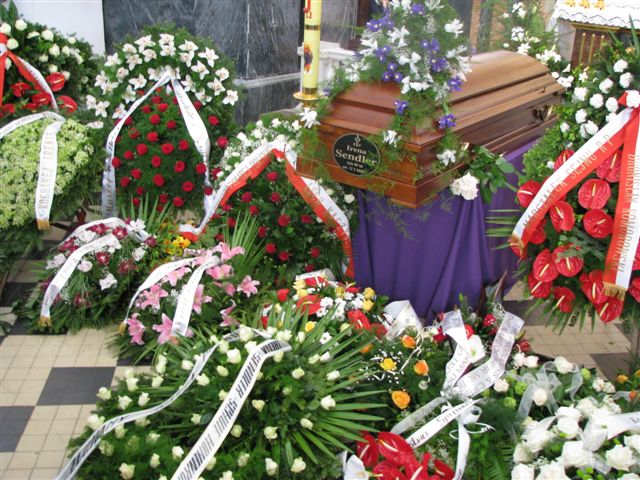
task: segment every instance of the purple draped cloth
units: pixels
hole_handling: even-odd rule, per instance
[[[445,191],[434,201],[416,210],[391,205],[385,198],[370,192],[359,192],[359,226],[353,241],[355,262],[356,279],[359,285],[371,287],[394,300],[410,300],[418,315],[431,321],[438,312],[450,310],[452,306],[459,303],[459,294],[467,295],[471,306],[478,302],[484,286],[497,282],[506,271],[510,278],[516,267],[517,259],[510,249],[493,250],[505,242],[505,238],[487,238],[485,218],[492,215],[492,210],[516,208],[515,193],[509,189],[500,189],[493,197],[491,204],[484,204],[480,196],[471,202]],[[522,155],[535,143],[532,142],[504,156],[519,170],[522,165]],[[508,179],[513,186],[518,183],[514,174]]]

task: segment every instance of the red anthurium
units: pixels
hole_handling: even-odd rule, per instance
[[[10,86],[10,88],[14,96],[20,98],[27,92],[31,89],[30,85],[24,82],[16,82]]]
[[[603,272],[599,270],[593,270],[587,274],[585,273],[581,274],[579,279],[581,284],[581,289],[589,301],[595,305],[599,305],[605,301],[606,297],[604,293]]]
[[[0,107],[0,117],[1,117],[8,114],[14,114],[16,110],[15,109],[15,105],[11,103],[6,103]]]
[[[640,277],[636,277],[631,280],[628,290],[628,292],[636,301],[636,302],[640,303]]]
[[[308,295],[298,300],[297,305],[298,309],[302,311],[307,313],[307,315],[313,315],[319,311],[321,307],[319,295]]]
[[[431,478],[428,473],[428,467],[423,465],[414,458],[407,460],[404,466],[404,470],[409,480],[430,480]]]
[[[540,189],[541,183],[531,180],[523,184],[519,189],[517,193],[517,198],[519,202],[522,207],[528,207],[531,202]]]
[[[560,274],[566,277],[573,277],[581,271],[584,265],[584,261],[577,251],[581,249],[571,244],[565,244],[567,245],[560,246],[555,249],[553,253],[553,263]]]
[[[416,459],[412,448],[403,438],[396,434],[389,432],[380,432],[378,435],[378,445],[380,454],[388,461],[395,465],[402,466],[407,463],[407,459]]]
[[[388,461],[384,461],[375,466],[373,470],[374,475],[376,479],[383,480],[407,480],[407,477],[396,467]]]
[[[589,179],[580,188],[578,192],[578,200],[581,206],[586,209],[600,209],[604,207],[611,196],[611,190],[608,182],[600,179]]]
[[[290,290],[286,288],[281,289],[277,290],[277,297],[279,302],[281,302],[281,303],[286,301]]]
[[[621,315],[623,308],[623,301],[616,297],[606,296],[606,300],[602,303],[596,306],[596,311],[601,320],[605,323],[608,323],[616,319]]]
[[[637,247],[632,268],[634,270],[640,270],[640,241]]]
[[[40,107],[51,104],[51,98],[48,93],[40,92],[35,94],[31,97],[31,100],[36,106]]]
[[[45,78],[50,87],[52,92],[57,92],[63,89],[65,84],[66,80],[63,74],[58,72],[54,72],[49,75]]]
[[[360,458],[365,466],[366,467],[372,467],[377,463],[379,455],[377,443],[375,438],[370,434],[362,431],[361,436],[365,442],[357,442],[356,454],[358,458]]]
[[[554,171],[561,167],[575,152],[572,150],[563,150],[558,156],[555,162],[554,167]]]
[[[450,480],[454,478],[455,474],[452,468],[443,462],[437,459],[434,460],[435,472],[441,480]],[[433,480],[435,479],[432,477]]]
[[[583,223],[585,231],[591,236],[595,238],[602,239],[607,237],[612,234],[614,221],[613,218],[602,210],[594,209],[595,210],[590,210],[583,216]]]
[[[538,225],[532,234],[529,242],[535,245],[538,245],[542,243],[546,240],[546,233],[544,229],[547,222],[546,216]]]
[[[326,285],[327,283],[326,279],[323,277],[310,277],[312,278],[307,278],[303,281],[305,281],[305,285],[312,288],[320,288]]]
[[[552,223],[556,231],[568,231],[572,230],[575,224],[575,218],[573,209],[570,204],[563,201],[559,201],[549,209],[549,213]]]
[[[474,334],[475,333],[473,328],[471,325],[465,324],[464,326],[467,338],[468,339],[470,339]]]
[[[555,308],[565,313],[570,313],[573,309],[573,303],[575,299],[575,295],[571,289],[564,287],[555,287],[553,290],[553,295],[556,300]]]
[[[537,280],[534,276],[533,272],[531,272],[528,277],[528,284],[530,292],[534,297],[539,298],[547,298],[551,292],[552,282],[545,282]]]
[[[494,315],[492,314],[487,314],[484,319],[482,326],[486,328],[490,328],[496,325],[497,321]]]
[[[77,103],[71,97],[64,95],[59,95],[57,98],[57,102],[60,108],[68,113],[72,113],[76,111],[78,107]]]
[[[596,175],[600,178],[605,180],[611,183],[619,182],[620,178],[621,166],[620,157],[621,159],[621,152],[617,151],[612,157],[599,165],[596,170]]]
[[[558,269],[557,271],[551,252],[547,249],[545,249],[538,254],[533,263],[532,273],[536,280],[544,282],[551,282],[557,278],[559,274]]]
[[[371,328],[371,324],[369,320],[365,314],[361,310],[355,309],[354,310],[350,310],[347,314],[348,319],[351,325],[353,325],[356,330],[361,330],[363,329],[369,331]]]

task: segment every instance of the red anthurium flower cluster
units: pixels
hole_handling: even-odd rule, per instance
[[[177,208],[186,208],[197,211],[202,209],[202,197],[214,193],[212,188],[205,189],[205,176],[207,168],[195,147],[182,118],[179,107],[172,92],[167,93],[164,89],[159,91],[130,116],[124,120],[124,126],[117,141],[116,156],[112,163],[116,169],[120,187],[119,194],[135,204],[139,204],[142,194],[150,194],[152,201],[158,199],[158,210],[169,204]],[[214,125],[203,112],[203,120],[211,137],[216,138],[226,131],[228,126],[217,117]],[[214,164],[224,151],[214,144],[211,149],[210,162]]]
[[[361,435],[364,441],[357,443],[356,454],[366,468],[372,471],[373,477],[385,480],[451,480],[454,476],[454,471],[443,462],[437,459],[432,460],[431,453],[424,454],[421,460],[416,458],[416,454],[406,441],[398,435],[388,432],[379,433],[377,439],[364,431]]]
[[[547,215],[534,231],[526,252],[522,252],[522,258],[527,259],[525,264],[529,291],[533,297],[547,301],[560,318],[566,318],[577,310],[589,309],[603,321],[608,322],[620,317],[632,304],[640,303],[640,275],[635,272],[640,270],[640,245],[637,249],[633,263],[632,281],[625,299],[606,295],[603,279],[606,258],[614,228],[615,209],[618,196],[622,153],[618,150],[585,179],[550,208]],[[523,208],[528,207],[546,179],[528,179],[517,192],[517,200]],[[553,170],[560,168],[575,152],[565,149],[558,155]]]

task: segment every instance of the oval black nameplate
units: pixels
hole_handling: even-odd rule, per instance
[[[333,146],[333,156],[335,161],[342,170],[352,175],[361,176],[373,174],[380,164],[380,154],[376,145],[363,136],[358,134],[351,133],[340,136],[335,142]]]

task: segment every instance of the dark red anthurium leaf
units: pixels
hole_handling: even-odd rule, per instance
[[[572,277],[578,274],[582,269],[584,265],[584,260],[578,255],[577,251],[580,249],[572,244],[566,244],[556,248],[553,253],[553,261],[558,272],[565,277]],[[573,252],[564,253],[568,250],[572,250],[576,254],[570,255]]]
[[[582,291],[590,302],[595,305],[598,305],[602,303],[606,300],[606,296],[604,293],[603,272],[599,270],[594,270],[588,273],[582,273],[579,279]]]
[[[406,475],[400,471],[397,467],[388,461],[383,461],[377,465],[373,468],[373,472],[376,478],[382,480],[407,480]]]
[[[555,162],[554,167],[554,171],[558,170],[575,152],[572,150],[566,149],[568,150],[563,150],[558,156]]]
[[[517,198],[521,206],[525,208],[528,207],[531,202],[541,188],[541,183],[531,180],[523,184],[519,189],[517,193]]]
[[[589,179],[581,186],[578,192],[578,201],[581,206],[586,209],[601,209],[604,207],[611,196],[611,190],[608,182],[600,179]]]
[[[544,249],[538,254],[533,263],[532,273],[536,280],[544,282],[551,282],[558,277],[559,273],[555,266],[552,255],[549,249]]]
[[[537,280],[534,276],[533,272],[531,272],[528,277],[528,284],[530,292],[534,297],[539,298],[547,298],[551,292],[552,282],[544,282]]]
[[[631,280],[628,290],[628,292],[636,301],[636,302],[640,303],[640,277],[636,277]]]
[[[613,218],[602,210],[594,209],[595,210],[590,210],[583,216],[583,225],[586,232],[591,236],[598,239],[602,239],[607,237],[612,234],[614,221]]]
[[[553,290],[553,295],[556,301],[555,307],[562,312],[567,313],[572,312],[573,308],[573,303],[576,297],[572,290],[566,287],[555,287]]]
[[[532,234],[530,239],[530,243],[537,245],[541,244],[545,241],[547,237],[544,228],[547,222],[546,216],[538,225]]]
[[[597,305],[596,308],[597,313],[600,318],[604,323],[608,323],[616,319],[621,315],[623,308],[623,301],[616,297],[606,296],[606,300],[601,304]]]
[[[549,213],[552,223],[556,231],[568,231],[572,230],[575,224],[575,218],[573,208],[567,202],[559,201],[550,208]]]
[[[387,460],[396,465],[401,466],[405,464],[407,458],[415,458],[413,450],[405,440],[401,437],[399,435],[388,432],[382,432],[378,434],[378,443],[379,453]]]
[[[375,439],[372,435],[362,431],[361,436],[364,440],[364,442],[357,442],[356,454],[362,461],[365,466],[369,468],[374,466],[377,462],[379,457],[378,447]]]
[[[596,175],[600,178],[612,183],[619,182],[620,178],[621,166],[620,157],[621,159],[621,152],[617,151],[612,157],[599,165],[596,170]]]

